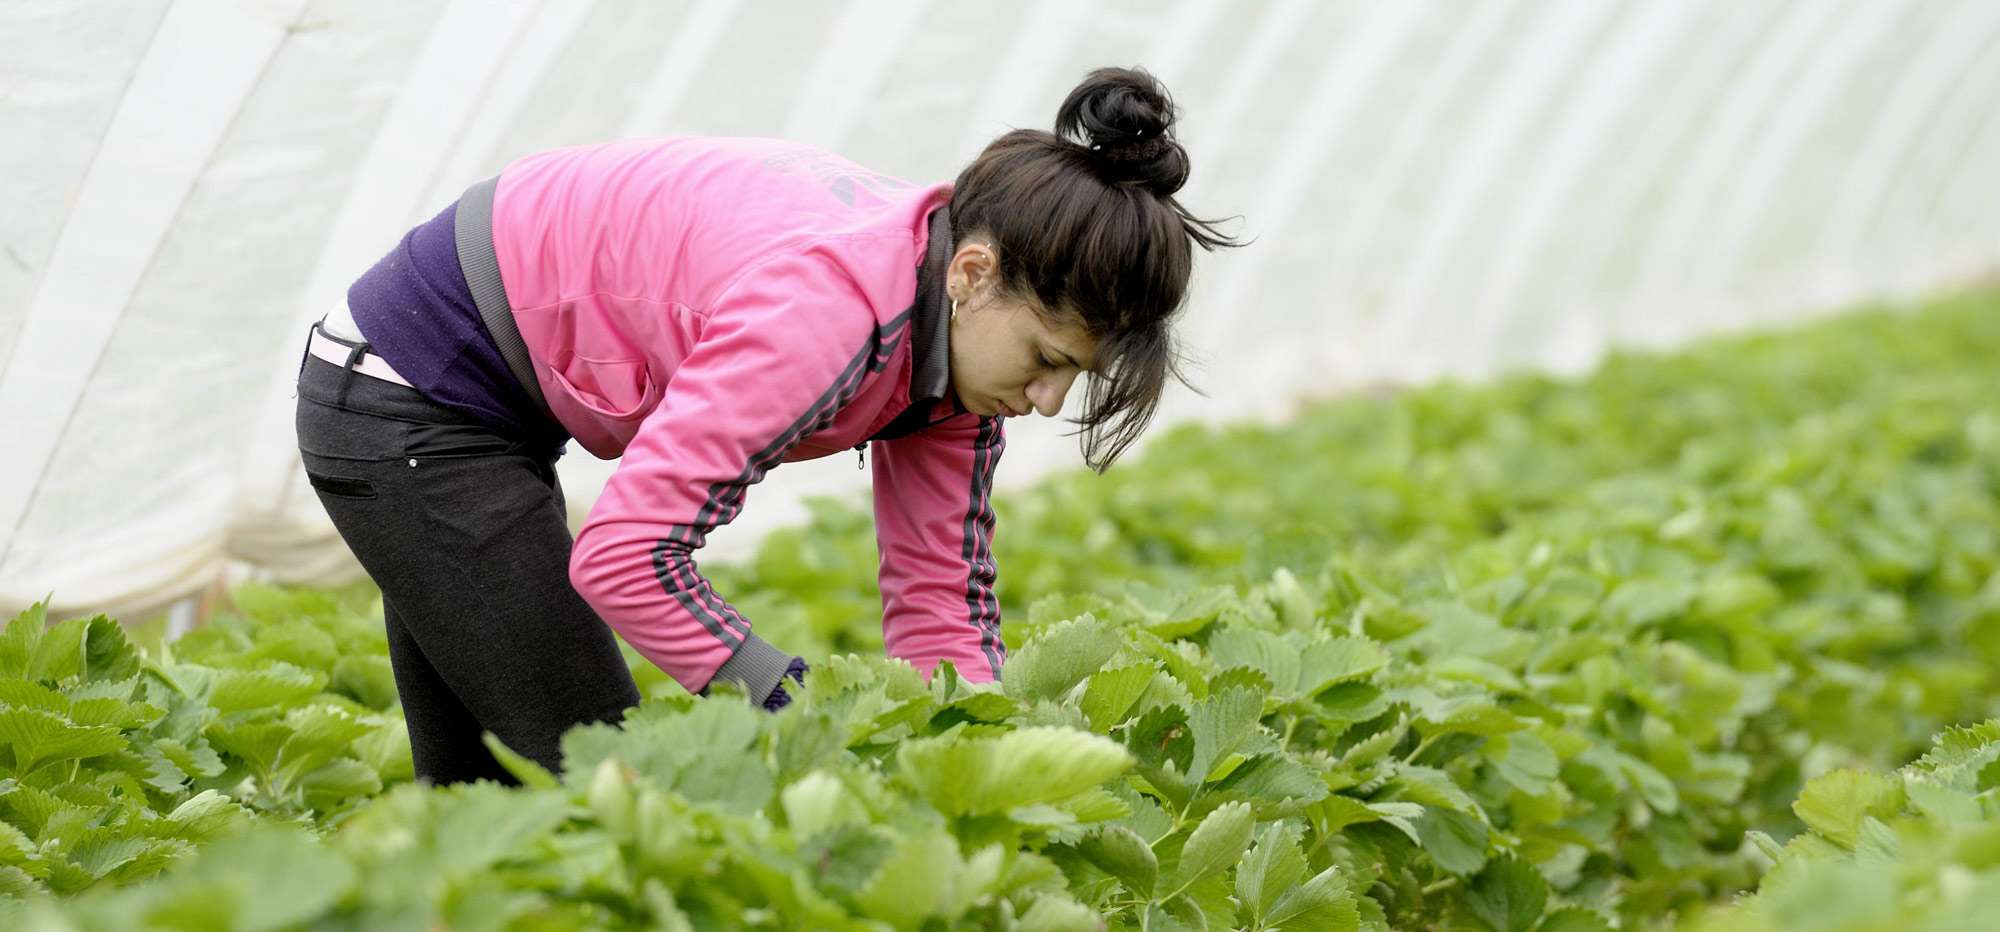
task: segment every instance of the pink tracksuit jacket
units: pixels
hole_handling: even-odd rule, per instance
[[[773,684],[791,656],[766,643],[698,571],[694,556],[712,529],[736,517],[750,487],[779,464],[871,447],[885,650],[929,675],[947,659],[970,681],[997,680],[1006,654],[994,588],[992,477],[1005,445],[1001,419],[966,412],[948,387],[948,313],[942,278],[950,254],[949,185],[922,187],[881,175],[810,145],[770,139],[686,137],[621,141],[538,153],[505,166],[492,196],[492,245],[505,292],[548,409],[592,455],[622,459],[577,536],[568,570],[575,588],[617,633],[692,692],[718,677]]]

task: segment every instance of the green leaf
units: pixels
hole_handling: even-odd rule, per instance
[[[1085,834],[1077,843],[1077,849],[1088,861],[1119,880],[1130,891],[1144,898],[1151,898],[1158,875],[1158,861],[1152,849],[1139,835],[1121,825],[1102,825]]]
[[[123,681],[138,675],[142,665],[138,650],[131,644],[120,624],[101,613],[89,620],[85,643],[84,675],[86,680],[99,681]]]
[[[1286,891],[1272,908],[1266,919],[1273,927],[1284,932],[1359,932],[1361,921],[1357,899],[1335,867],[1329,866],[1302,885]]]
[[[1254,802],[1260,817],[1273,817],[1291,812],[1326,796],[1328,792],[1325,781],[1289,755],[1272,752],[1254,755],[1244,760],[1225,777],[1209,785],[1209,792]]]
[[[1254,820],[1250,805],[1240,802],[1231,802],[1224,804],[1209,814],[1188,838],[1168,883],[1170,898],[1205,878],[1223,871],[1236,862],[1250,843]]]
[[[1160,617],[1147,621],[1147,629],[1161,638],[1176,639],[1192,637],[1221,617],[1227,610],[1240,604],[1241,600],[1233,586],[1206,586],[1178,594]]]
[[[1550,912],[1536,932],[1614,932],[1614,928],[1608,920],[1596,912],[1580,907],[1571,907]]]
[[[1057,699],[1089,675],[1100,670],[1124,642],[1120,634],[1091,615],[1052,625],[1009,657],[1002,687],[1007,695],[1019,699]]]
[[[493,783],[483,781],[456,787],[437,801],[434,809],[436,849],[439,869],[465,877],[475,874],[512,855],[553,831],[567,818],[569,802],[565,794],[554,791],[518,791]]]
[[[295,782],[308,806],[321,811],[329,810],[351,799],[371,797],[381,792],[383,785],[374,769],[353,758],[339,757],[307,772]]]
[[[1190,779],[1197,782],[1207,778],[1217,763],[1238,750],[1251,744],[1259,734],[1258,723],[1263,711],[1263,696],[1249,688],[1233,687],[1214,693],[1196,704],[1191,713],[1189,723],[1194,739],[1194,750],[1188,773]]]
[[[342,857],[297,830],[259,823],[242,833],[218,839],[178,873],[176,884],[164,891],[148,918],[153,925],[183,928],[228,928],[240,930],[274,930],[309,924],[347,897],[359,877],[356,868]]]
[[[1334,685],[1366,679],[1388,665],[1389,655],[1371,639],[1354,636],[1342,636],[1309,644],[1301,658],[1297,694],[1311,698]]]
[[[0,710],[0,744],[12,752],[14,774],[27,774],[46,761],[84,759],[121,750],[126,747],[126,740],[115,726],[80,726],[72,724],[60,715],[32,708],[13,707]]]
[[[1905,802],[1902,784],[1893,778],[1854,770],[1835,770],[1809,781],[1792,808],[1801,820],[1817,833],[1850,850],[1855,847],[1863,820],[1868,817],[1887,818],[1900,810]]]
[[[1142,662],[1094,673],[1089,676],[1080,706],[1094,731],[1104,732],[1123,721],[1134,705],[1146,691],[1159,667],[1153,662]]]
[[[1416,824],[1423,848],[1441,868],[1451,873],[1464,876],[1479,870],[1486,861],[1488,832],[1486,826],[1471,815],[1431,806],[1427,808]]]
[[[321,691],[323,683],[321,675],[280,661],[260,669],[216,670],[206,698],[209,705],[224,714],[272,707],[285,708],[308,700]]]
[[[783,789],[780,794],[780,801],[788,824],[797,838],[804,839],[846,826],[868,824],[869,818],[865,807],[835,774],[824,771],[813,771]]]
[[[90,621],[79,618],[61,622],[43,632],[28,665],[27,679],[60,682],[81,675],[85,660],[85,639]]]
[[[953,919],[957,913],[951,908],[959,898],[966,871],[955,840],[948,833],[930,831],[902,840],[855,897],[869,916],[887,921],[900,928],[915,928],[930,918]]]
[[[522,785],[532,789],[559,789],[561,784],[558,778],[541,765],[506,746],[494,733],[487,731],[482,733],[482,743],[508,773],[520,781]]]
[[[1095,786],[1053,804],[1057,808],[1072,815],[1080,822],[1099,822],[1125,818],[1132,814],[1132,807],[1127,802],[1102,786]]]
[[[1976,823],[1983,818],[1978,801],[1973,795],[1935,783],[1914,773],[1905,773],[1903,779],[1905,792],[1912,807],[1931,819],[1944,822]]]
[[[904,777],[938,810],[949,815],[992,813],[1027,805],[1060,801],[1127,771],[1133,764],[1132,755],[1118,744],[1104,737],[1068,728],[1037,726],[1017,730],[992,738],[965,738],[954,735],[905,741],[895,752]]]
[[[46,602],[36,602],[13,618],[0,636],[0,677],[34,679],[30,675],[31,662],[46,624]]]
[[[1289,637],[1242,624],[1227,624],[1212,632],[1208,647],[1219,668],[1246,667],[1261,672],[1284,695],[1290,695],[1300,678],[1301,652]]]
[[[173,832],[173,836],[197,842],[219,834],[227,829],[251,820],[251,813],[232,799],[214,790],[204,790],[177,806],[166,818],[177,825]]]
[[[389,658],[381,655],[342,656],[332,667],[331,688],[377,710],[387,710],[395,706],[399,699]]]
[[[281,752],[284,761],[278,771],[288,784],[308,770],[316,768],[342,754],[358,739],[372,731],[371,726],[343,709],[328,705],[313,705],[291,710],[284,716],[284,723],[291,733]]]
[[[1021,932],[1097,932],[1104,926],[1098,912],[1067,896],[1059,894],[1043,894],[1035,899],[1018,921],[1016,928]]]
[[[1240,914],[1253,928],[1262,928],[1267,924],[1264,920],[1283,893],[1296,885],[1305,874],[1306,862],[1297,845],[1300,830],[1291,822],[1275,822],[1265,827],[1248,855],[1238,867],[1235,879],[1235,892]]]
[[[94,878],[103,878],[114,870],[141,857],[156,843],[152,840],[99,829],[90,833],[78,843],[70,846],[64,853],[67,858]]]
[[[1539,796],[1546,792],[1557,778],[1559,767],[1557,756],[1547,743],[1532,732],[1521,731],[1488,739],[1487,757],[1494,762],[1496,774],[1526,795]]]
[[[1510,853],[1504,853],[1490,861],[1473,880],[1467,892],[1466,905],[1487,928],[1496,932],[1527,932],[1541,916],[1549,892],[1546,881],[1534,867]]]

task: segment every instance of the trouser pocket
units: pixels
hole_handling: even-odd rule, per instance
[[[370,480],[358,477],[336,475],[325,472],[317,472],[309,467],[306,471],[311,486],[322,494],[339,498],[356,499],[373,499],[378,497],[374,483]]]

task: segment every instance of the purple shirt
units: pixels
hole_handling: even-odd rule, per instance
[[[571,436],[561,425],[541,414],[514,377],[484,324],[461,269],[454,231],[456,201],[429,220],[408,231],[397,246],[352,284],[348,292],[349,308],[359,329],[375,351],[415,388],[435,401],[466,413],[506,435],[526,439],[556,452]]]

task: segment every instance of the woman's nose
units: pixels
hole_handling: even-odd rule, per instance
[[[1034,405],[1036,412],[1046,417],[1054,417],[1060,414],[1067,392],[1073,383],[1076,375],[1070,373],[1045,375],[1032,381],[1027,389],[1029,401]]]

